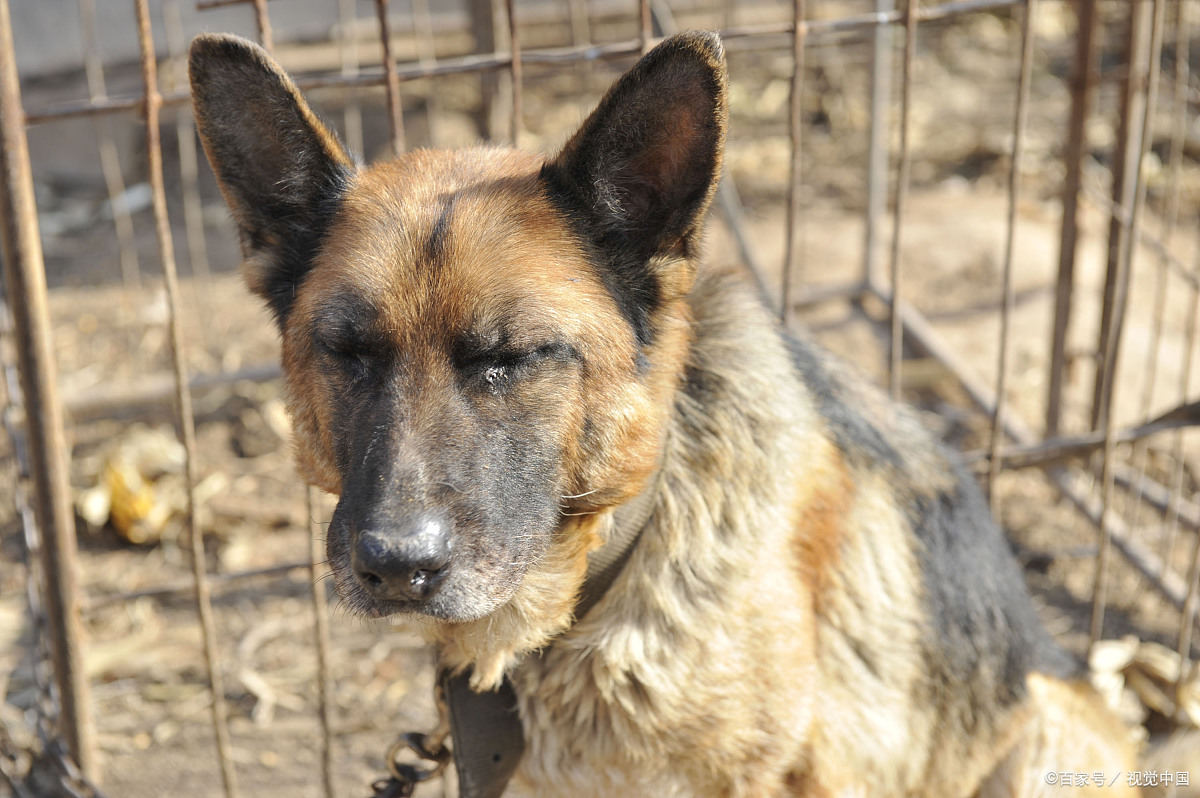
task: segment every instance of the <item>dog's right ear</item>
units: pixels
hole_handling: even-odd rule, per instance
[[[262,48],[237,36],[205,34],[195,38],[190,49],[189,68],[196,122],[205,151],[239,229],[245,262],[244,269],[249,287],[267,301],[281,327],[290,309],[297,285],[302,281],[355,165],[334,134],[313,113],[292,81]]]

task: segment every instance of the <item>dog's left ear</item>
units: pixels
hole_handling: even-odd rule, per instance
[[[553,189],[567,199],[573,216],[582,216],[591,237],[609,261],[623,264],[623,270],[642,268],[657,253],[689,255],[719,178],[727,117],[725,56],[720,40],[715,33],[691,32],[669,38],[636,63],[611,89],[556,159],[546,166],[543,173]]]

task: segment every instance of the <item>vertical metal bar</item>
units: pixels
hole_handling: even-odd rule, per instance
[[[1105,398],[1108,344],[1110,336],[1119,340],[1123,306],[1118,300],[1118,283],[1127,265],[1122,261],[1129,250],[1128,242],[1133,234],[1131,220],[1137,192],[1137,175],[1140,170],[1139,154],[1143,147],[1137,136],[1138,126],[1135,121],[1146,83],[1147,42],[1149,31],[1146,18],[1149,0],[1137,0],[1131,5],[1129,32],[1125,50],[1127,74],[1123,84],[1117,143],[1113,154],[1112,189],[1113,212],[1110,221],[1108,258],[1097,349],[1097,359],[1090,424],[1093,429],[1103,428],[1108,409]]]
[[[481,97],[478,122],[481,135],[488,140],[497,140],[501,121],[497,118],[502,105],[500,101],[501,87],[501,72],[489,70],[479,74]],[[475,53],[480,54],[489,54],[498,52],[496,22],[498,0],[468,0],[471,13],[472,29],[475,41]]]
[[[341,29],[341,38],[339,43],[341,62],[341,74],[347,78],[358,74],[358,61],[357,44],[353,36],[352,28],[356,17],[356,0],[339,0],[339,22]],[[344,112],[344,131],[347,145],[352,152],[363,154],[363,136],[361,106],[358,99],[358,92],[348,92]]]
[[[569,10],[571,30],[572,45],[576,47],[582,46],[591,42],[589,17],[587,0],[569,0]],[[582,61],[578,66],[583,66]]]
[[[376,0],[377,15],[380,27],[380,38],[382,49],[382,59],[385,72],[387,103],[391,128],[391,142],[393,155],[401,155],[405,149],[405,136],[399,88],[399,78],[396,73],[388,17],[388,0]]]
[[[1055,293],[1055,312],[1051,346],[1046,417],[1046,437],[1056,436],[1059,432],[1064,382],[1066,374],[1066,340],[1070,319],[1078,236],[1078,201],[1082,183],[1084,159],[1086,155],[1086,124],[1095,76],[1094,61],[1097,0],[1081,0],[1075,6],[1077,17],[1077,29],[1074,62],[1069,84],[1071,101],[1066,145],[1063,156],[1065,168],[1062,198],[1063,215],[1061,225],[1058,274]]]
[[[410,7],[419,64],[433,69],[437,63],[434,33],[429,0],[411,0]],[[440,93],[431,88],[426,98],[426,114],[429,146],[436,147],[438,142],[437,128],[442,115],[443,104]],[[431,79],[435,82],[431,85],[436,86],[436,79]]]
[[[996,514],[998,501],[996,483],[1000,469],[999,451],[1003,435],[1009,365],[1010,333],[1012,311],[1014,303],[1013,270],[1021,164],[1023,159],[1028,113],[1034,39],[1032,24],[1038,0],[1027,0],[1023,19],[1021,37],[1022,44],[1018,93],[1014,125],[1014,135],[1009,180],[1007,228],[1003,266],[1003,296],[995,405],[992,422],[988,479],[987,485],[989,501],[992,511]]]
[[[1128,282],[1132,274],[1137,250],[1141,237],[1140,229],[1146,201],[1148,185],[1142,174],[1142,164],[1148,153],[1153,140],[1153,126],[1156,113],[1161,70],[1160,66],[1163,46],[1167,0],[1153,0],[1153,12],[1150,49],[1146,69],[1147,79],[1142,116],[1137,140],[1136,161],[1133,171],[1134,200],[1129,223],[1129,231],[1124,243],[1125,281]],[[1126,290],[1119,293],[1114,308],[1111,331],[1115,340],[1113,348],[1115,354],[1119,349],[1128,295]],[[1111,413],[1111,400],[1106,400],[1106,406]],[[1114,371],[1117,365],[1113,363],[1111,367]]]
[[[1190,27],[1187,0],[1180,0],[1177,6],[1176,29],[1174,44],[1175,69],[1172,102],[1175,118],[1171,139],[1171,156],[1169,164],[1170,189],[1167,216],[1168,227],[1163,236],[1168,242],[1178,225],[1182,188],[1181,175],[1188,124],[1190,72]],[[1163,261],[1164,265],[1168,262],[1164,255]]]
[[[1095,578],[1089,643],[1093,645],[1102,637],[1107,590],[1107,574],[1111,548],[1111,535],[1106,522],[1112,510],[1114,488],[1115,426],[1114,396],[1119,359],[1120,335],[1139,230],[1140,218],[1145,203],[1146,187],[1141,177],[1141,165],[1148,147],[1156,101],[1166,5],[1166,0],[1153,0],[1153,17],[1147,67],[1149,75],[1146,98],[1135,150],[1131,154],[1136,160],[1132,170],[1134,201],[1128,230],[1123,242],[1126,249],[1120,254],[1113,296],[1112,328],[1106,331],[1104,357],[1101,364],[1103,369],[1102,391],[1097,404],[1102,413],[1105,443],[1102,470],[1101,540]]]
[[[146,144],[156,230],[169,314],[169,338],[181,435],[185,451],[186,501],[186,526],[191,540],[193,573],[195,581],[197,608],[201,623],[206,668],[212,693],[212,721],[226,798],[236,798],[237,788],[227,724],[223,679],[219,664],[215,623],[206,573],[203,532],[197,522],[195,486],[197,478],[195,428],[186,368],[183,356],[183,340],[178,283],[170,225],[166,208],[159,124],[159,112],[162,101],[157,85],[157,69],[148,4],[148,0],[135,0],[144,91],[144,112],[146,128]]]
[[[871,111],[869,127],[869,146],[862,278],[864,283],[881,285],[879,248],[880,232],[887,205],[888,167],[888,144],[891,89],[893,70],[893,41],[891,25],[877,24],[873,30],[871,65]],[[894,0],[875,0],[875,11],[880,18],[894,10]]]
[[[1162,241],[1167,248],[1174,237],[1178,224],[1181,193],[1184,141],[1187,133],[1188,117],[1187,91],[1190,77],[1189,54],[1189,28],[1185,4],[1180,0],[1176,7],[1174,50],[1175,66],[1172,107],[1175,117],[1171,132],[1166,194],[1168,198],[1163,225]],[[1160,351],[1170,273],[1170,251],[1164,248],[1157,262],[1150,336],[1147,342],[1145,359],[1147,363],[1139,412],[1144,419],[1150,417],[1158,374]],[[1137,471],[1132,527],[1137,530],[1146,484],[1147,440],[1135,443],[1133,457]],[[1164,540],[1162,551],[1164,569],[1170,561],[1174,542],[1175,526],[1169,522],[1170,508],[1163,524]],[[1184,361],[1185,374],[1191,362]]]
[[[46,591],[45,607],[52,638],[51,651],[61,705],[61,733],[85,776],[98,781],[94,731],[79,612],[78,568],[74,517],[68,478],[63,420],[56,381],[57,372],[48,307],[44,268],[18,73],[16,65],[8,0],[0,0],[0,229],[6,290],[12,312],[37,519],[42,531],[41,564]]]
[[[1200,602],[1200,533],[1194,540],[1188,576],[1188,592],[1182,612],[1181,624],[1177,640],[1177,651],[1180,657],[1181,669],[1175,686],[1177,694],[1182,690],[1189,672],[1188,664],[1190,659],[1192,632]]]
[[[1163,543],[1161,551],[1164,572],[1168,567],[1172,556],[1180,518],[1184,475],[1183,434],[1181,430],[1174,433],[1171,451],[1172,472],[1170,482],[1166,514],[1163,524]],[[1180,404],[1186,402],[1189,392],[1194,354],[1198,333],[1198,317],[1200,317],[1200,288],[1191,285],[1191,302],[1185,327],[1185,344],[1182,359],[1179,388]],[[1199,531],[1196,538],[1200,539]]]
[[[806,0],[793,0],[793,71],[790,89],[789,113],[790,149],[790,166],[787,199],[787,211],[785,257],[782,274],[781,297],[781,320],[786,325],[790,324],[793,312],[792,305],[792,282],[799,258],[798,253],[800,243],[798,233],[800,202],[799,193],[802,174],[802,116],[805,43],[806,33]]]
[[[320,566],[327,561],[322,544],[324,530],[317,518],[317,509],[319,505],[319,491],[309,485],[306,489],[306,501],[310,527],[310,575],[315,638],[318,669],[318,699],[321,734],[321,763],[323,787],[326,798],[333,798],[335,791],[333,772],[333,715],[334,709],[329,664],[330,638],[328,619],[328,605],[326,593],[325,572]]]
[[[139,262],[131,216],[124,195],[126,190],[118,153],[112,133],[111,120],[96,118],[93,122],[102,171],[113,215],[114,227],[117,235],[123,283],[126,288],[140,288],[141,282]],[[96,44],[96,33],[94,0],[79,0],[80,26],[89,96],[92,102],[102,101],[108,97],[103,67]]]
[[[1182,666],[1176,688],[1181,689],[1189,670],[1186,666],[1190,656],[1192,630],[1200,600],[1200,531],[1194,538],[1190,569],[1188,573],[1188,591],[1182,615],[1177,648]],[[1173,467],[1170,501],[1166,523],[1169,529],[1168,538],[1172,543],[1165,553],[1168,558],[1172,555],[1174,531],[1178,522],[1183,480],[1183,432],[1177,430],[1172,447]],[[1186,327],[1187,341],[1184,354],[1184,366],[1181,377],[1181,394],[1187,397],[1191,374],[1191,368],[1198,331],[1197,320],[1200,315],[1200,289],[1193,287],[1191,304]],[[1169,567],[1169,560],[1164,560],[1162,569],[1165,574]],[[1181,8],[1181,24],[1185,13]]]
[[[569,0],[569,9],[571,29],[571,39],[573,47],[581,47],[591,43],[590,24],[586,0]],[[589,74],[587,65],[582,61],[575,64],[576,79],[579,97],[578,105],[584,115],[590,106],[590,99],[586,95],[589,84],[587,79]]]
[[[641,53],[644,55],[650,51],[650,43],[653,37],[650,0],[639,0],[639,40]]]
[[[513,146],[518,148],[521,125],[523,95],[522,84],[522,68],[518,27],[515,9],[515,0],[504,0],[509,24],[511,63],[510,70],[512,85],[512,105],[510,138]]]
[[[273,34],[267,9],[266,0],[249,0],[253,3],[255,14],[256,31],[258,42],[263,48],[269,52],[273,52]]]
[[[895,191],[895,205],[891,253],[890,354],[888,368],[890,395],[897,400],[900,396],[900,375],[903,350],[903,327],[899,308],[902,301],[900,277],[903,218],[908,193],[911,165],[911,155],[909,143],[910,113],[914,72],[917,20],[917,0],[907,0],[905,19],[905,40],[900,131],[900,159]]]
[[[257,33],[259,42],[268,52],[273,51],[274,47],[273,40],[273,34],[269,19],[267,8],[267,0],[252,0],[255,14],[255,20]]]
[[[191,270],[202,286],[205,301],[211,300],[211,279],[204,229],[202,204],[198,187],[199,165],[195,134],[190,115],[180,108],[176,113],[176,138],[179,151],[179,161],[186,239]],[[169,56],[171,63],[169,88],[186,86],[186,45],[182,20],[177,0],[163,0],[162,11]]]

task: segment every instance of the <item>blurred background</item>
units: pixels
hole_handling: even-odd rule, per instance
[[[233,32],[266,43],[326,120],[366,162],[418,147],[452,147],[488,140],[553,153],[609,86],[657,37],[690,27],[722,30],[729,58],[731,119],[724,185],[708,226],[705,260],[746,266],[783,317],[920,407],[929,425],[965,457],[988,488],[1051,632],[1093,667],[1096,683],[1144,737],[1200,724],[1195,618],[1200,571],[1200,478],[1197,224],[1200,142],[1200,3],[1192,0],[671,0],[374,1],[354,0],[17,0],[0,53],[14,57],[22,97],[0,109],[27,138],[35,219],[3,206],[6,235],[22,228],[41,244],[36,266],[48,287],[45,323],[53,356],[26,351],[27,329],[39,321],[36,291],[6,280],[0,330],[0,407],[0,795],[369,795],[398,733],[433,726],[432,659],[413,630],[355,618],[339,608],[320,560],[331,498],[310,496],[294,476],[273,323],[240,282],[237,236],[194,133],[183,58],[190,38],[203,31]],[[33,362],[50,372],[60,402],[28,411],[16,377]],[[58,520],[40,530],[32,510],[54,489],[30,477],[39,458],[63,472]],[[61,419],[66,451],[41,451],[25,420]],[[220,711],[214,723],[207,651],[214,664]],[[178,411],[176,374],[187,384],[191,410]],[[146,74],[156,79],[150,123],[145,114]],[[2,152],[15,161],[20,150],[6,134]],[[192,552],[204,567],[199,602]],[[904,335],[893,355],[893,312]],[[212,615],[207,644],[198,605]]]

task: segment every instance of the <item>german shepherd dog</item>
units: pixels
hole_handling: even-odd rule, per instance
[[[727,117],[726,61],[717,35],[689,33],[667,39],[621,77],[557,155],[550,158],[496,146],[416,151],[367,167],[356,162],[264,50],[233,36],[204,35],[191,45],[190,70],[199,134],[240,231],[246,279],[278,321],[299,469],[306,480],[340,497],[328,531],[328,559],[342,601],[364,616],[418,616],[444,667],[469,675],[472,689],[487,692],[509,679],[516,693],[527,749],[508,794],[551,796],[930,796],[1132,795],[1123,776],[1112,787],[1055,787],[1047,773],[1123,774],[1135,766],[1131,739],[1039,623],[1018,567],[972,479],[917,421],[815,345],[783,329],[742,274],[703,267],[698,260],[701,226],[719,179]],[[651,510],[610,589],[584,613],[575,612],[591,552],[605,545],[621,507],[648,493]]]

